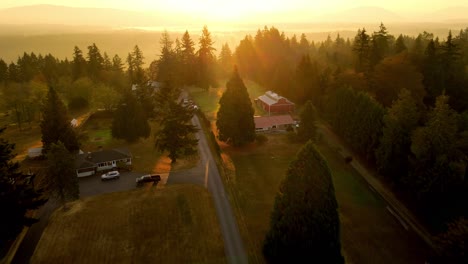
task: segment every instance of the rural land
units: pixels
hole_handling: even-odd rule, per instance
[[[340,3],[350,9],[335,9],[323,2],[319,11],[299,1],[289,4],[305,10],[290,8],[285,4],[273,3],[268,8],[242,3],[200,1],[197,5],[187,1],[164,5],[136,0],[134,8],[119,0],[111,6],[79,2],[64,7],[51,0],[40,5],[24,0],[25,7],[10,3],[0,4],[0,201],[5,219],[0,227],[0,263],[401,263],[467,263],[468,236],[468,7],[433,1],[438,10],[416,9],[401,1],[381,7]]]

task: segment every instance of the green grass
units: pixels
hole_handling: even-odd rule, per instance
[[[205,188],[193,185],[175,185],[161,188],[149,186],[133,191],[107,194],[84,199],[74,203],[68,211],[58,210],[54,212],[35,250],[31,263],[186,263],[226,263],[223,240],[211,196]]]

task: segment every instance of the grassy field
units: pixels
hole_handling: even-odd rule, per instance
[[[347,263],[424,263],[426,250],[420,247],[421,243],[400,225],[387,210],[385,204],[368,187],[362,179],[339,155],[336,151],[323,144],[319,144],[318,147],[327,160],[332,171],[339,208],[341,224],[342,247]],[[285,174],[290,161],[294,158],[301,145],[290,143],[286,134],[267,134],[268,142],[260,147],[255,144],[239,149],[232,148],[222,144],[224,165],[226,174],[225,184],[230,193],[232,202],[235,209],[241,232],[248,251],[250,263],[263,263],[261,250],[263,239],[269,227],[270,215],[279,185]],[[208,94],[202,92],[192,95],[197,103],[201,102],[202,109],[216,109],[212,103],[219,100]],[[260,88],[255,88],[258,93],[264,93]],[[207,116],[214,114],[207,112]]]
[[[58,210],[52,215],[49,224],[44,232],[30,263],[226,263],[225,259],[223,242],[217,218],[210,194],[202,187],[191,185],[174,185],[161,188],[150,187],[129,192],[113,193],[85,199],[74,203],[68,211]]]

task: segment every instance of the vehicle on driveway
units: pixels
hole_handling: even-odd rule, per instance
[[[102,181],[114,179],[119,179],[120,175],[119,171],[111,171],[106,173],[105,173],[101,175],[101,179]]]
[[[143,183],[150,182],[159,182],[161,180],[161,176],[156,174],[147,174],[149,175],[144,175],[140,177],[136,178],[136,184],[138,185],[142,185]]]

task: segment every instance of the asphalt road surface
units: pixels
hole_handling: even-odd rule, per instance
[[[229,263],[248,263],[247,255],[241,238],[236,219],[234,216],[229,200],[222,181],[214,158],[212,154],[205,136],[201,128],[199,120],[197,116],[193,116],[192,122],[200,129],[197,134],[201,162],[206,171],[201,175],[203,178],[207,177],[207,186],[213,198],[224,241],[226,256]]]

